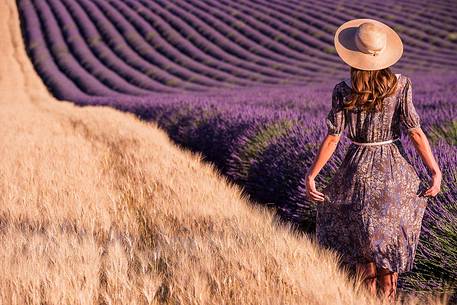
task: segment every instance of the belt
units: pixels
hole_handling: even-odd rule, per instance
[[[364,143],[358,142],[351,140],[351,142],[357,145],[364,145],[370,146],[375,145],[379,145],[391,143],[400,139],[401,138],[395,138],[397,139],[386,140],[388,141],[376,142],[368,142]]]

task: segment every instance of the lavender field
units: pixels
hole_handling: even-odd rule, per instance
[[[422,293],[454,292],[457,288],[457,7],[454,1],[366,1],[362,4],[358,1],[239,0],[184,0],[178,1],[148,0],[17,0],[23,36],[28,54],[37,72],[52,94],[58,99],[71,101],[78,105],[107,105],[136,115],[143,120],[157,122],[177,144],[203,155],[206,160],[213,162],[222,173],[241,186],[252,199],[275,209],[283,220],[294,224],[297,229],[310,233],[314,231],[315,205],[305,197],[305,173],[317,152],[320,142],[326,134],[325,117],[330,108],[330,98],[334,84],[349,76],[349,69],[336,55],[333,45],[333,33],[340,24],[352,18],[375,18],[393,27],[400,35],[405,46],[404,55],[392,70],[410,77],[413,83],[413,99],[421,119],[422,128],[431,141],[432,149],[443,172],[442,193],[429,200],[413,271],[400,277],[399,286],[403,291]],[[323,189],[342,160],[349,141],[343,136],[335,154],[317,178],[318,190]],[[421,179],[427,182],[430,176],[407,136],[403,134],[401,140]],[[457,292],[451,301],[457,302]]]

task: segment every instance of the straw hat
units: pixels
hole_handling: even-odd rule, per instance
[[[334,42],[336,50],[338,54],[344,62],[353,67],[363,70],[379,70],[391,66],[399,60],[403,53],[403,44],[398,34],[391,28],[382,22],[372,19],[353,19],[342,24],[337,30],[334,37]]]

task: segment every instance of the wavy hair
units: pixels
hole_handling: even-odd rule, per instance
[[[371,112],[378,111],[382,111],[383,107],[383,99],[395,93],[398,81],[396,76],[389,67],[383,69],[370,71],[371,70],[362,70],[352,67],[351,68],[351,94],[345,98],[343,105],[344,109],[353,110],[356,108],[365,111]]]

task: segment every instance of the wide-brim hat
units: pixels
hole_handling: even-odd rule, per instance
[[[350,20],[341,25],[336,31],[334,38],[334,43],[337,53],[344,62],[353,67],[363,70],[379,70],[390,66],[396,63],[401,57],[403,53],[403,44],[401,39],[397,33],[391,28],[385,24],[375,19],[364,18]]]

